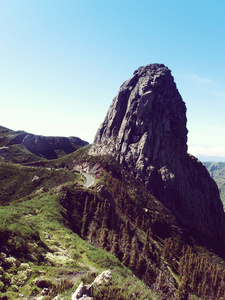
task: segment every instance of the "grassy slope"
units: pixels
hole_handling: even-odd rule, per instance
[[[17,163],[36,161],[43,159],[35,155],[30,152],[22,145],[17,144],[13,145],[6,146],[11,140],[14,136],[19,134],[24,132],[20,131],[14,131],[4,127],[0,126],[0,157],[3,156],[8,162]]]
[[[175,219],[164,206],[148,193],[142,185],[134,180],[125,170],[109,157],[88,157],[87,152],[88,147],[85,147],[59,160],[34,162],[33,167],[9,164],[1,160],[0,168],[1,188],[0,227],[1,251],[6,254],[0,254],[1,264],[3,268],[0,280],[0,290],[3,283],[2,291],[7,293],[8,299],[16,299],[21,292],[27,297],[33,295],[40,295],[41,289],[35,286],[34,279],[41,276],[48,282],[51,289],[51,297],[59,293],[63,299],[68,299],[79,283],[83,275],[88,280],[92,272],[98,273],[106,269],[113,269],[114,292],[118,290],[122,299],[158,299],[144,282],[150,285],[156,291],[160,299],[164,297],[171,299],[176,294],[179,299],[186,299],[187,295],[196,294],[204,298],[208,292],[205,287],[206,282],[213,282],[216,288],[223,282],[215,278],[216,274],[221,278],[225,278],[224,264],[222,260],[196,243],[177,223]],[[83,178],[77,173],[73,171],[73,167],[78,164],[87,164],[91,167],[97,163],[101,165],[101,170],[95,185],[88,189],[82,187]],[[110,211],[114,211],[117,222],[112,226],[112,219],[107,225],[107,219],[103,223],[105,215],[95,220],[98,208],[103,210],[105,206],[109,205],[112,196],[116,207],[110,205]],[[128,261],[125,256],[126,252],[122,245],[124,238],[124,231],[128,239],[124,246],[129,245],[128,252]],[[86,234],[81,232],[85,223],[88,229]],[[110,194],[100,192],[103,185]],[[86,211],[88,202],[92,210]],[[135,266],[131,261],[131,257],[135,258]],[[107,239],[102,233],[108,234]],[[70,279],[76,282],[71,284]],[[117,244],[112,242],[117,239]],[[220,287],[221,296],[223,291]],[[88,216],[87,220],[83,217]]]
[[[5,151],[5,154],[4,154],[8,161],[12,163],[27,163],[37,161],[44,160],[46,159],[33,154],[29,151],[22,145],[18,144],[14,144],[16,145],[11,145],[7,147],[4,151]]]
[[[90,270],[94,270],[97,274],[106,269],[114,269],[115,271],[113,275],[121,284],[126,285],[128,278],[131,282],[128,284],[133,290],[140,291],[136,286],[141,286],[144,293],[150,295],[152,299],[157,299],[151,296],[153,293],[147,289],[144,284],[132,277],[132,273],[126,268],[112,255],[102,250],[91,246],[68,228],[68,224],[64,221],[62,208],[59,204],[59,195],[36,195],[32,200],[27,200],[22,203],[14,203],[7,207],[2,208],[0,213],[3,220],[3,224],[1,224],[1,231],[10,232],[7,247],[13,250],[10,254],[15,257],[21,262],[29,262],[30,275],[27,280],[23,280],[23,274],[19,274],[19,268],[13,270],[15,285],[19,287],[19,292],[12,291],[15,287],[8,288],[7,296],[11,299],[18,297],[18,292],[22,293],[26,296],[30,296],[34,294],[40,293],[41,289],[35,287],[33,280],[37,277],[44,277],[46,281],[50,281],[57,291],[57,283],[61,276],[70,278],[71,274],[78,279],[86,276]],[[76,284],[63,295],[71,295],[79,284]],[[9,268],[8,275],[13,276]]]
[[[46,191],[64,182],[69,181],[77,181],[79,176],[75,173],[73,173],[67,170],[57,170],[49,168],[33,167],[28,167],[6,163],[2,163],[0,166],[1,190],[0,191],[0,204],[3,205],[19,199],[34,193],[34,191],[39,191],[37,190],[42,189]]]
[[[84,190],[81,185],[84,180],[81,176],[68,170],[60,170],[40,168],[33,168],[17,165],[11,165],[3,162],[0,166],[0,175],[2,186],[0,199],[4,205],[0,207],[0,227],[1,251],[7,254],[7,258],[1,257],[4,272],[2,281],[5,285],[4,289],[9,299],[13,299],[17,298],[19,293],[25,296],[37,295],[42,290],[34,285],[33,279],[39,277],[43,277],[53,286],[51,297],[59,292],[62,293],[65,287],[71,287],[64,293],[64,297],[70,296],[75,289],[81,279],[89,274],[90,270],[100,273],[104,269],[114,269],[113,276],[114,280],[119,283],[120,287],[132,293],[141,291],[140,299],[146,297],[149,299],[156,299],[153,293],[140,281],[133,277],[131,271],[121,264],[121,262],[111,254],[95,247],[83,240],[70,229],[70,225],[67,220],[67,212],[60,202],[66,191],[77,188]],[[75,285],[67,285],[59,278],[72,278],[76,279]],[[10,263],[10,257],[14,257],[17,260]],[[34,176],[40,177],[36,181],[32,182]],[[28,262],[29,267],[23,266]]]

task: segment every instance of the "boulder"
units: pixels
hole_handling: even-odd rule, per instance
[[[99,275],[96,277],[91,286],[96,285],[101,285],[106,282],[110,281],[112,276],[111,275],[111,271],[107,270],[105,271],[104,271]]]
[[[90,294],[88,287],[87,289],[87,285],[86,285],[82,282],[81,282],[76,291],[75,292],[74,294],[73,292],[72,299],[72,300],[83,299],[83,297],[89,297],[90,297],[90,300],[91,299],[93,298],[89,296],[91,295]]]
[[[81,283],[78,287],[76,291],[72,295],[72,300],[91,300],[94,298],[92,297],[91,296],[91,290],[94,285],[102,285],[102,284],[111,280],[111,271],[107,270],[105,271],[104,271],[99,275],[98,275],[92,283],[88,285],[85,285],[82,281]]]

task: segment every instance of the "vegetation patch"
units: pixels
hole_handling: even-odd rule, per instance
[[[173,215],[121,166],[110,157],[90,157],[87,152],[89,145],[59,159],[50,161],[44,160],[23,165],[7,163],[1,159],[0,170],[1,185],[0,198],[0,296],[6,295],[10,299],[18,299],[21,293],[26,297],[37,297],[44,293],[45,299],[51,299],[60,294],[60,299],[69,299],[82,279],[86,284],[92,282],[97,274],[108,269],[112,271],[112,281],[99,287],[94,288],[92,292],[94,299],[170,299],[219,299],[224,297],[225,265],[223,260],[197,243],[194,238],[180,227]],[[93,168],[97,163],[98,167],[96,184],[90,188],[83,188],[82,176],[72,169],[77,165]]]

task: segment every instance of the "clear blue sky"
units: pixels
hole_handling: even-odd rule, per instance
[[[195,155],[221,156],[225,157],[225,54],[225,0],[194,0],[184,1],[178,0],[119,0],[5,0],[0,0],[0,85],[1,117],[0,125],[16,130],[24,130],[35,134],[50,135],[77,136],[92,143],[95,134],[121,84],[130,77],[138,67],[151,63],[163,63],[171,69],[179,90],[187,107],[189,137],[188,141],[189,152]]]

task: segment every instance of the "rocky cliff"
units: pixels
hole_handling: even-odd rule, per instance
[[[135,71],[132,77],[121,86],[109,109],[105,119],[97,133],[89,154],[94,155],[111,155],[127,168],[138,179],[143,182],[150,192],[154,195],[168,208],[176,215],[183,225],[194,232],[198,232],[203,236],[215,243],[219,242],[225,245],[225,217],[217,186],[210,177],[208,172],[201,162],[187,153],[186,107],[179,92],[169,69],[161,64],[154,64],[141,67]]]

